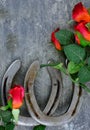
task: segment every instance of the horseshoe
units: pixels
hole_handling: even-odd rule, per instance
[[[21,67],[21,63],[20,60],[17,60],[13,62],[8,69],[5,74],[2,81],[2,89],[1,87],[2,95],[2,104],[5,105],[6,105],[7,101],[7,94],[9,90],[11,87],[12,81],[15,75],[20,68]],[[55,111],[58,105],[59,101],[58,102],[60,95],[57,96],[57,95],[56,96],[57,92],[55,92],[55,86],[59,87],[57,85],[59,84],[55,85],[56,86],[52,85],[54,86],[52,90],[53,93],[51,93],[50,99],[54,93],[54,95],[55,99],[57,97],[57,102],[55,103],[51,102],[53,103],[49,103],[50,101],[48,102],[45,109],[44,108],[44,113],[48,113],[49,112],[51,114]],[[19,119],[18,124],[20,125],[31,126],[38,125],[38,124],[33,118],[20,116]],[[28,71],[25,78],[25,83],[27,82],[28,74],[29,71]],[[54,78],[52,74],[52,83],[55,84],[56,82],[56,81],[54,82],[55,75]],[[49,73],[51,73],[50,71],[52,70],[48,69],[49,71]],[[53,99],[54,102],[54,97]],[[52,110],[51,108],[52,106]]]
[[[47,104],[43,111],[43,113],[47,114],[48,115],[52,115],[55,111],[57,109],[59,102],[60,97],[61,99],[62,91],[62,83],[61,78],[58,77],[61,77],[61,73],[58,73],[58,70],[54,69],[50,67],[48,67],[48,71],[51,79],[52,84],[51,82],[52,86],[51,84],[52,88],[51,93]],[[25,80],[24,84],[25,88],[29,89],[27,87],[28,85],[29,80],[30,82],[30,84],[33,85],[36,78],[38,72],[40,68],[39,63],[38,61],[34,61],[30,67],[29,68],[26,74],[25,78],[24,82]],[[27,93],[27,90],[26,91]]]
[[[4,107],[7,103],[7,95],[9,90],[10,90],[12,83],[14,77],[20,68],[21,66],[21,61],[19,60],[15,60],[9,67],[3,77],[2,82],[1,91],[1,95],[2,105],[4,105]],[[18,126],[19,125],[28,126],[32,126],[37,125],[39,124],[33,119],[29,117],[19,116]]]
[[[51,95],[50,96],[47,104],[43,112],[44,113],[46,114],[47,112],[47,115],[52,115],[54,113],[58,106],[62,95],[62,89],[63,85],[62,84],[62,80],[60,79],[62,79],[60,71],[59,73],[58,70],[55,69],[50,67],[47,67],[49,74],[51,78],[52,84],[51,82],[52,86]]]
[[[10,66],[7,70],[5,74],[4,75],[3,79],[2,80],[1,94],[1,96],[2,104],[5,105],[6,105],[7,101],[7,94],[5,93],[9,93],[8,92],[11,87],[12,81],[17,72],[20,68],[21,64],[20,60],[15,60]]]
[[[28,110],[30,114],[33,118],[34,119],[39,123],[44,124],[42,125],[53,126],[61,125],[71,120],[78,112],[80,108],[82,100],[82,88],[79,86],[74,85],[76,84],[72,84],[73,90],[73,94],[71,103],[67,111],[63,114],[57,117],[49,116],[42,112],[39,107],[36,100],[34,93],[34,82],[32,82],[32,78],[30,76],[27,84],[29,84],[26,87],[27,93],[25,94],[25,98]],[[37,69],[36,68],[36,67],[39,68],[39,62],[34,62],[31,66],[31,70]],[[31,71],[30,74],[30,75],[34,75],[34,76],[37,74],[33,71]]]

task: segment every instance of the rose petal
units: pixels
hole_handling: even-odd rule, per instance
[[[60,43],[56,37],[55,38],[55,33],[59,31],[61,29],[57,28],[54,32],[52,32],[51,36],[51,40],[55,46],[55,47],[57,50],[61,50],[62,49]]]
[[[80,41],[78,37],[79,36],[75,34],[75,39],[80,46]]]
[[[86,27],[84,22],[80,22],[82,23],[78,23],[75,27],[75,30],[80,32],[86,40],[90,41],[90,32],[87,27]]]
[[[85,21],[86,22],[90,22],[90,16],[87,9],[85,8],[81,2],[79,2],[79,3],[75,5],[73,10],[72,13],[72,18],[77,22]]]

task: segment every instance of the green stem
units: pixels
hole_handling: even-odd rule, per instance
[[[41,63],[40,68],[46,67],[50,67],[48,66],[53,67],[59,64],[57,63],[53,63],[55,64],[42,64]]]
[[[45,130],[46,126],[40,124],[40,125],[35,126],[33,129],[34,130]]]
[[[71,20],[67,22],[67,24],[71,24],[75,21],[73,20]]]
[[[59,64],[57,63],[53,64],[42,64],[41,63],[40,68],[49,66],[59,70],[63,72],[64,74],[68,75],[73,83],[78,84],[84,89],[88,92],[90,93],[90,89],[84,84],[78,82],[78,78],[75,80],[73,79],[67,70],[67,69],[64,68],[62,63]]]
[[[67,70],[63,67],[61,67],[57,70],[61,70],[64,74],[68,75],[68,74]],[[56,68],[56,69],[58,68],[54,67],[52,68]]]
[[[80,86],[88,92],[90,93],[90,89],[84,84],[80,83]]]
[[[78,84],[78,81],[73,79],[70,75],[69,73],[69,76],[72,82],[76,84]],[[78,78],[77,77],[77,79],[78,79]]]
[[[67,75],[68,75],[68,74],[67,70],[63,67],[63,63],[55,63],[53,64],[42,64],[41,63],[40,68],[47,67],[52,67],[61,71]]]

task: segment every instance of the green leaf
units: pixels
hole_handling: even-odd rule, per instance
[[[0,107],[1,110],[5,111],[9,108],[8,104],[7,106],[4,106]]]
[[[18,119],[20,111],[19,109],[13,109],[12,112],[14,118],[17,123],[18,121]]]
[[[81,83],[85,83],[89,81],[90,81],[90,72],[87,66],[83,66],[80,70],[78,74],[80,84]]]
[[[12,113],[11,112],[7,110],[7,111],[0,110],[0,115],[4,123],[5,122],[9,122],[10,121],[12,117]]]
[[[46,126],[42,125],[38,125],[34,127],[33,130],[45,130]]]
[[[58,39],[61,44],[61,45],[65,45],[72,44],[74,41],[74,36],[73,32],[72,32],[68,30],[63,29],[55,33],[56,38]]]
[[[81,33],[77,31],[76,33],[80,41],[80,44],[84,47],[88,45],[89,47],[90,45],[90,41],[88,41],[83,37]]]
[[[64,47],[64,51],[66,56],[69,61],[73,61],[73,62],[78,64],[79,63],[84,60],[86,55],[85,50],[85,49],[80,46],[73,44],[69,44],[71,45],[68,45]]]
[[[79,71],[82,65],[81,63],[79,64],[75,64],[75,63],[71,61],[70,63],[69,61],[68,68],[68,72],[71,74],[73,74]]]
[[[5,130],[5,127],[4,126],[0,126],[0,130]]]
[[[87,61],[89,66],[90,66],[90,58],[89,56],[87,60],[89,61]]]
[[[14,130],[15,125],[12,121],[11,123],[7,124],[5,128],[5,130]]]
[[[88,57],[90,57],[90,47],[86,46],[88,47],[85,47],[86,53],[87,60],[86,58],[87,61]]]

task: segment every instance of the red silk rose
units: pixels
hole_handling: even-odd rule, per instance
[[[75,38],[78,44],[84,46],[85,46],[89,45],[90,47],[90,31],[87,26],[87,23],[90,22],[90,15],[88,11],[83,5],[80,1],[78,4],[76,4],[72,12],[72,17],[77,23],[74,28],[75,32]]]
[[[55,47],[57,50],[61,50],[62,49],[60,43],[56,37],[55,38],[55,33],[59,31],[59,28],[58,28],[53,32],[52,32],[51,36],[51,40],[55,46]]]
[[[17,109],[21,107],[23,102],[24,94],[24,88],[23,87],[18,85],[14,85],[14,87],[13,88],[9,90],[9,95],[10,95],[8,99],[9,101],[11,98],[12,102],[12,107],[13,109]]]
[[[90,22],[90,15],[88,11],[83,5],[80,1],[79,3],[75,5],[73,10],[72,13],[72,18],[77,22],[85,21],[86,22]]]

